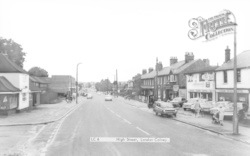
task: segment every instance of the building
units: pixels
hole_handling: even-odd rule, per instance
[[[2,54],[0,54],[0,76],[4,77],[16,88],[21,91],[18,94],[17,108],[15,109],[18,111],[22,110],[29,109],[30,101],[29,103],[30,98],[30,94],[31,92],[29,88],[29,74],[24,70],[20,67],[18,66],[14,63],[10,61],[7,57]]]
[[[142,72],[141,79],[141,101],[146,102],[148,102],[149,98],[149,96],[154,96],[155,82],[156,70],[152,69],[154,68],[149,68],[147,74],[147,70],[144,69]]]
[[[193,70],[186,73],[186,81],[187,97],[188,101],[190,98],[201,98],[209,100],[207,101],[211,101],[215,102],[216,101],[215,86],[215,69],[219,67],[217,66],[208,66],[202,68]]]
[[[223,100],[232,102],[234,101],[233,97],[234,91],[234,74],[233,69],[234,59],[230,59],[230,50],[227,46],[227,48],[225,51],[225,61],[220,67],[216,69],[216,100],[219,101]],[[250,83],[249,79],[250,75],[250,60],[249,62],[250,55],[250,51],[246,51],[237,55],[237,100],[238,102],[242,102],[248,105],[249,107],[250,91]]]
[[[51,83],[49,84],[49,88],[53,91],[57,93],[59,95],[64,95],[68,92],[73,93],[71,92],[75,92],[76,87],[75,83],[75,78],[69,75],[52,75],[51,79]]]
[[[165,101],[172,99],[176,97],[182,97],[187,98],[186,82],[186,78],[185,73],[190,72],[188,71],[196,70],[209,66],[209,60],[207,59],[202,59],[204,60],[198,59],[194,59],[194,55],[192,52],[188,52],[186,53],[185,54],[185,60],[180,61],[175,57],[171,57],[170,60],[170,66],[164,68],[158,72],[157,84],[158,88],[158,99]]]

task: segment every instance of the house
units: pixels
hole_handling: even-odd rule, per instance
[[[225,51],[225,61],[221,66],[216,69],[216,100],[218,101],[222,100],[229,101],[233,102],[234,100],[234,73],[233,69],[234,65],[234,59],[236,58],[230,59],[230,50],[227,46],[227,48]],[[248,105],[249,107],[250,91],[250,83],[249,79],[250,75],[250,60],[249,62],[250,54],[250,50],[241,53],[237,55],[237,72],[236,76],[237,82],[237,100],[238,102],[242,102]]]
[[[154,96],[155,94],[154,95],[155,85],[154,87],[155,83],[156,70],[152,69],[154,68],[150,68],[149,67],[148,72],[148,74],[146,69],[145,68],[142,72],[141,79],[141,101],[146,102],[148,102],[150,96]]]
[[[185,53],[185,60],[180,61],[175,57],[171,57],[170,60],[170,66],[164,68],[158,72],[157,84],[158,88],[158,98],[159,98],[164,101],[175,98],[176,97],[182,97],[187,98],[186,82],[186,78],[185,73],[189,72],[190,71],[202,68],[209,66],[209,60],[207,59],[202,59],[204,60],[198,59],[194,59],[194,55],[192,52],[189,52]]]
[[[15,64],[8,59],[6,55],[0,54],[0,76],[2,76],[6,78],[12,85],[20,91],[18,95],[18,104],[16,110],[18,111],[22,110],[29,109],[30,90],[29,87],[29,74],[24,70],[20,67]]]
[[[61,94],[63,96],[69,92],[71,92],[69,93],[75,92],[76,87],[75,82],[75,78],[69,75],[52,75],[51,78],[51,83],[49,84],[49,88],[53,91],[57,93],[60,97]]]
[[[186,81],[187,97],[188,101],[190,98],[201,98],[206,99],[209,101],[215,102],[216,101],[215,88],[215,69],[219,68],[217,67],[219,66],[206,66],[208,67],[203,67],[198,69],[194,69],[186,73]]]

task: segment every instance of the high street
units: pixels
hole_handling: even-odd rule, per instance
[[[116,98],[109,102],[104,101],[104,95],[92,94],[94,95],[93,99],[90,99],[79,104],[79,108],[59,122],[46,126],[36,137],[31,143],[30,147],[38,155],[46,155],[50,156],[59,155],[73,155],[77,156],[86,155],[115,155],[196,155],[247,155],[250,151],[249,145],[244,144],[210,132],[179,122],[170,119],[157,116],[149,112],[131,106]],[[135,138],[169,138],[170,142],[153,143],[120,142],[91,142],[90,137],[107,137],[112,138],[116,137]]]

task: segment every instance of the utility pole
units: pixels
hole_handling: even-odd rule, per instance
[[[78,66],[82,63],[78,63],[77,65],[76,72],[76,104],[78,104]]]
[[[116,68],[116,77],[117,87],[116,85],[117,89],[117,98],[118,96],[118,72]]]

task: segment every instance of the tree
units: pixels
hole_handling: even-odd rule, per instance
[[[109,79],[104,79],[106,80],[101,80],[101,81],[95,84],[95,87],[97,91],[105,91],[103,92],[108,91],[112,91],[112,87],[113,85],[110,81]]]
[[[20,45],[12,40],[13,39],[6,40],[8,39],[4,39],[0,37],[0,53],[5,54],[7,54],[8,58],[13,62],[19,66],[23,68],[23,63],[25,60],[26,53],[24,53],[22,48],[21,45]]]
[[[48,77],[48,72],[45,70],[39,67],[32,67],[28,72],[29,74],[34,76],[41,77]]]

